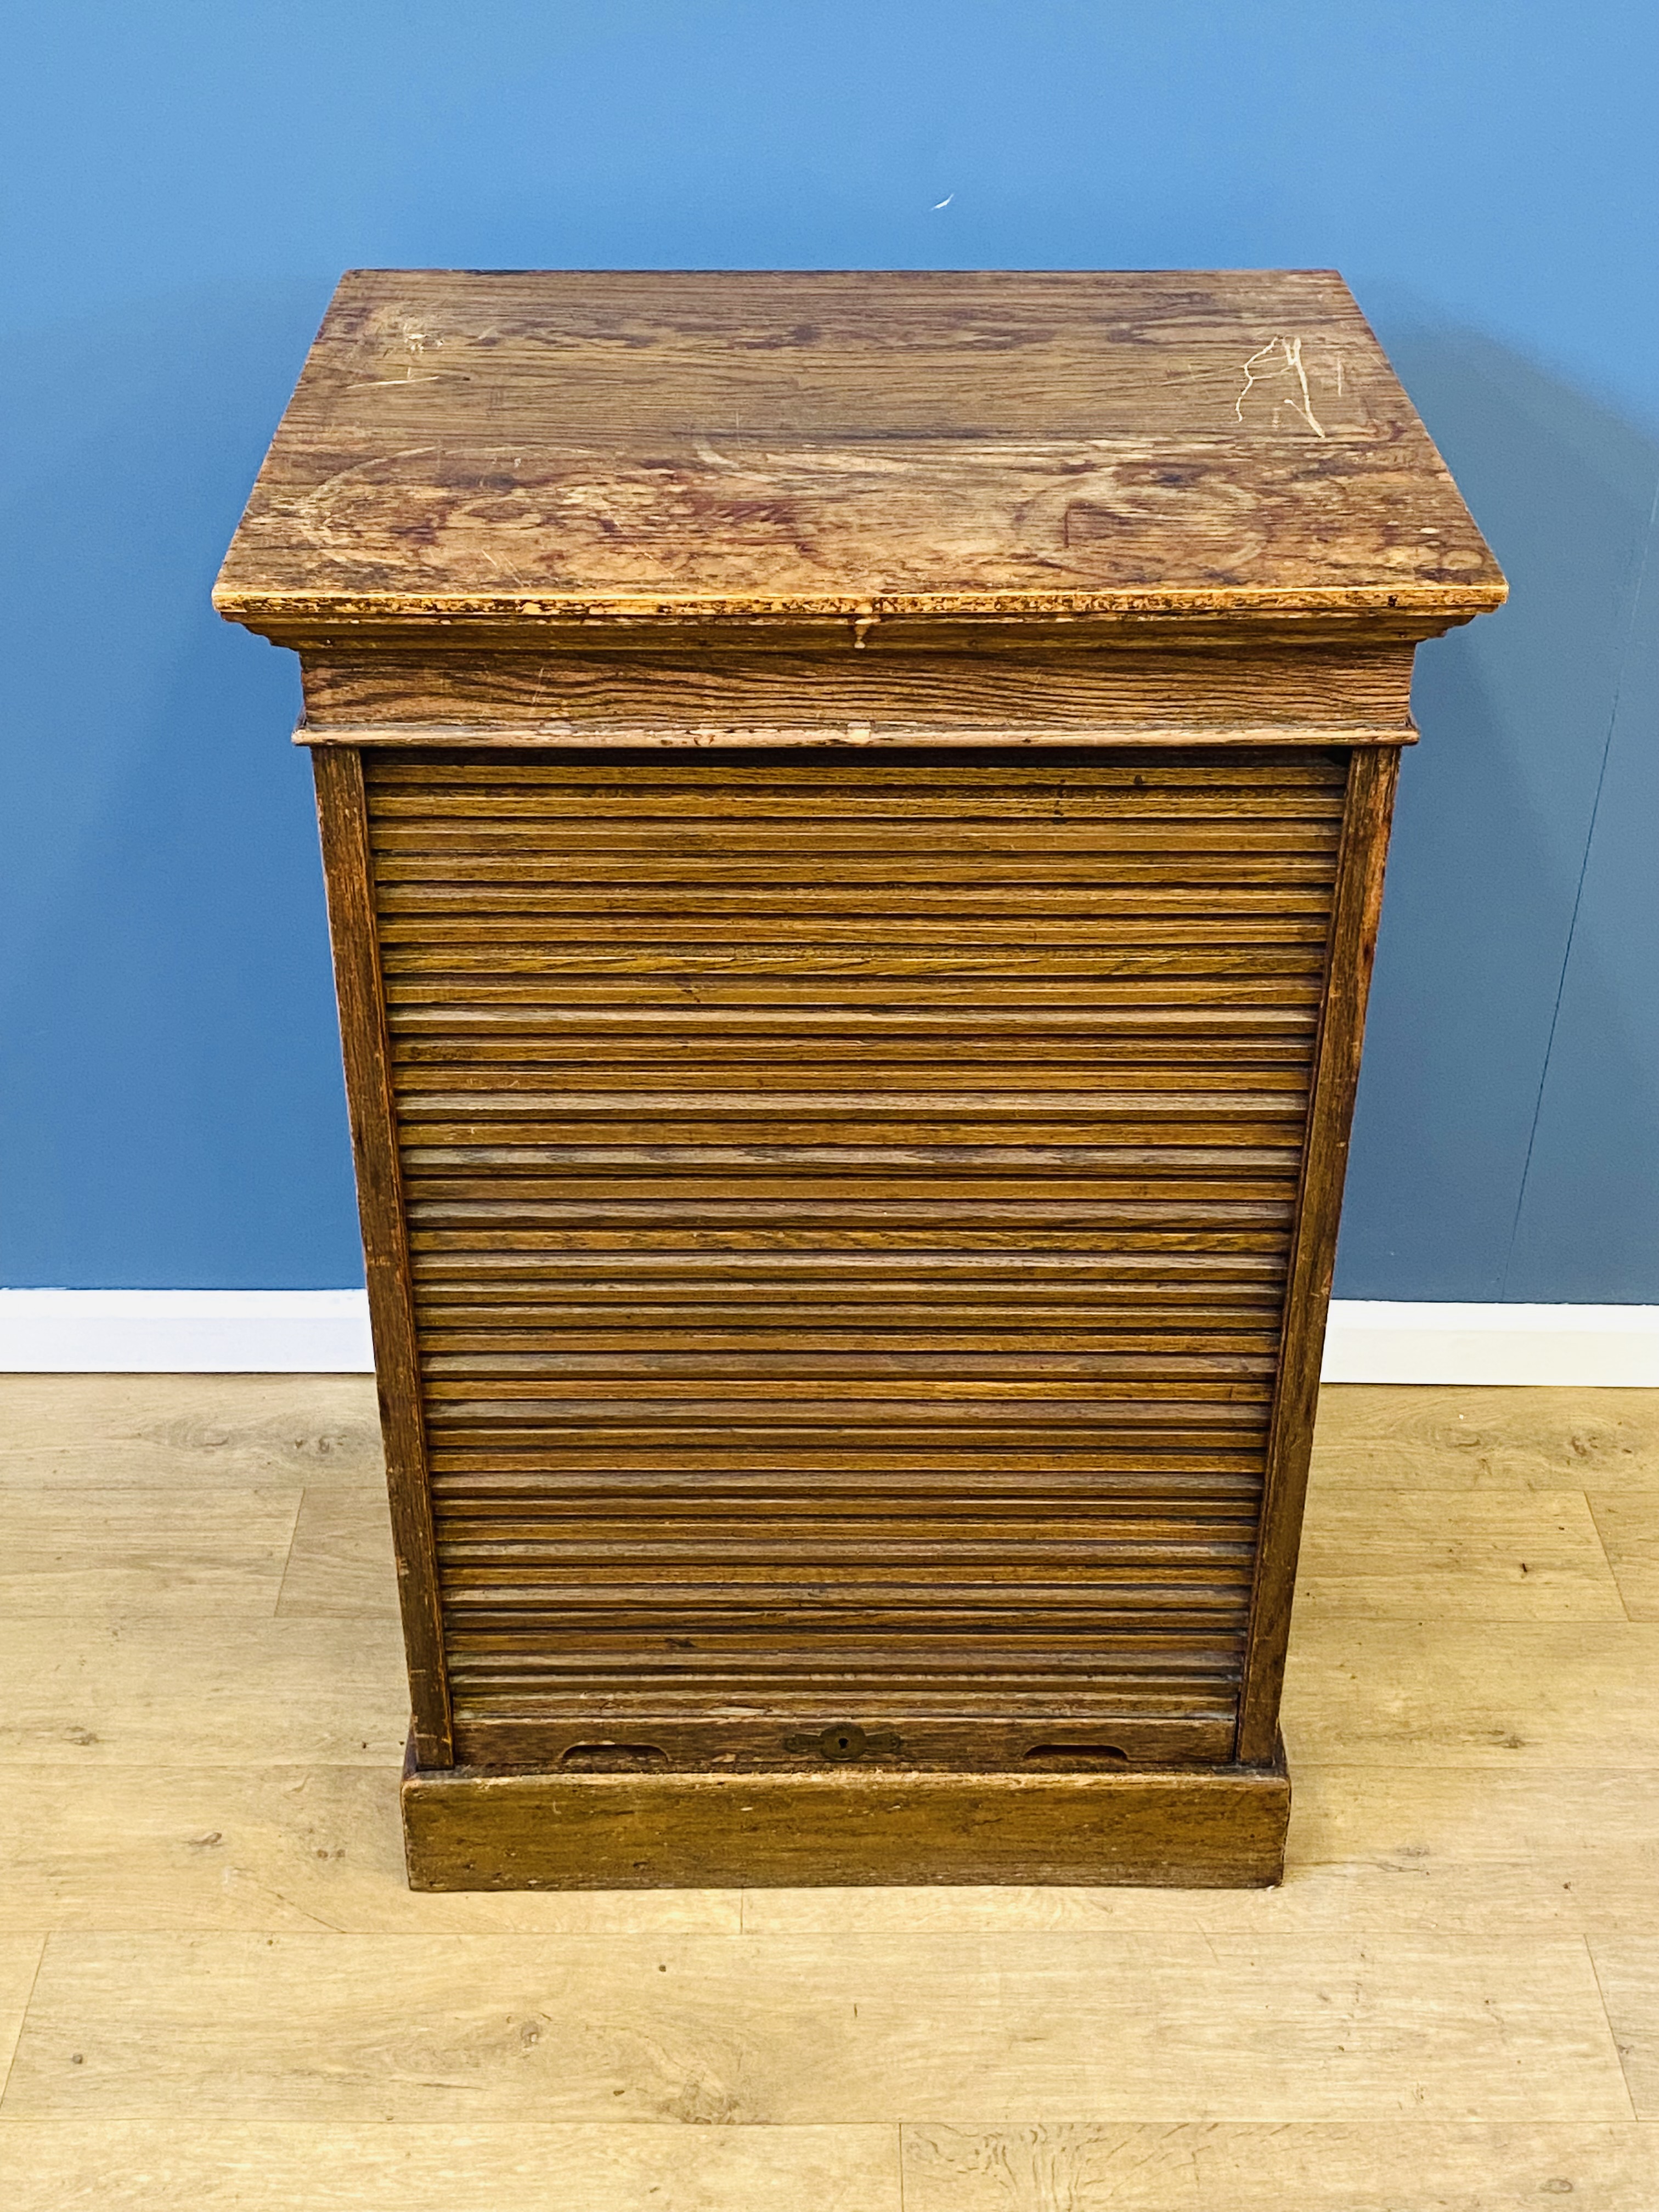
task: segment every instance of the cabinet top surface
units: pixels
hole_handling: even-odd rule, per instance
[[[1342,280],[1333,272],[633,273],[356,270],[343,277],[261,471],[214,593],[220,611],[261,629],[309,621],[936,616],[1405,616],[1436,629],[1498,605],[1504,582],[1401,386]]]

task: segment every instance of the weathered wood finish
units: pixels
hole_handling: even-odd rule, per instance
[[[766,631],[763,642],[734,641],[730,632],[676,623],[672,641],[636,634],[601,651],[590,629],[520,641],[465,635],[441,653],[413,653],[396,636],[342,642],[307,654],[305,738],[310,743],[431,742],[434,727],[453,731],[456,741],[685,744],[716,742],[1007,744],[1013,742],[1073,743],[1109,729],[1121,741],[1290,742],[1401,743],[1414,737],[1409,714],[1412,646],[1261,640],[1218,652],[1212,641],[1154,646],[1076,624],[982,626],[948,650],[933,640],[894,641],[892,623],[861,632]]]
[[[1284,1832],[1276,1726],[1316,1382],[1392,798],[1416,642],[1499,602],[1504,583],[1352,301],[1332,275],[710,276],[355,273],[331,307],[215,593],[222,611],[301,652],[319,793],[416,1723],[404,1808],[414,1879],[438,1886],[730,1881],[1272,1881]]]
[[[1420,635],[1499,602],[1503,580],[1362,315],[1334,272],[697,274],[355,271],[343,281],[217,586],[222,611],[300,640],[374,617],[832,618],[1295,615],[1395,617]]]

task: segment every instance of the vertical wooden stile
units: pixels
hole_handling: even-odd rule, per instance
[[[1297,1563],[1346,1164],[1400,756],[1390,749],[1356,750],[1351,754],[1343,836],[1334,892],[1324,1004],[1285,1298],[1279,1379],[1269,1437],[1249,1627],[1240,1698],[1237,1757],[1242,1764],[1260,1765],[1274,1756]]]
[[[380,1402],[417,1759],[422,1766],[448,1766],[453,1757],[448,1688],[437,1582],[404,1211],[374,894],[362,757],[356,749],[323,749],[314,755],[315,779]]]

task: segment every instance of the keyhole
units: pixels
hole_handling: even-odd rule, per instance
[[[854,1723],[833,1724],[823,1731],[817,1742],[823,1756],[830,1760],[848,1760],[860,1759],[868,1747],[868,1740],[864,1730]]]

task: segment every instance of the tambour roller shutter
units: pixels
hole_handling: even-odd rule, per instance
[[[1094,748],[1061,752],[368,750],[364,773],[456,1755],[483,1764],[815,1764],[836,1757],[937,1766],[1230,1759],[1348,766],[1339,751]]]

